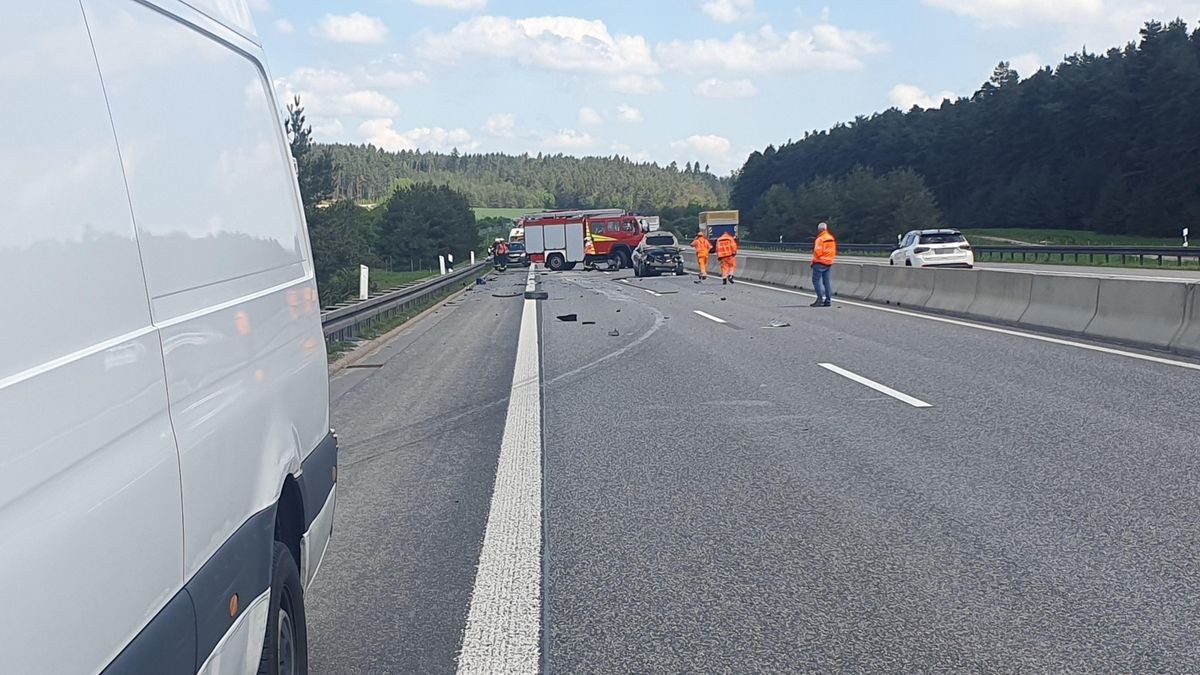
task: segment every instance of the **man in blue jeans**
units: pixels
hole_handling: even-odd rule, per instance
[[[816,307],[830,307],[832,294],[831,279],[831,269],[836,260],[837,250],[836,241],[833,235],[829,230],[827,223],[823,222],[818,225],[819,233],[814,244],[812,260],[812,274],[814,288],[817,296],[816,301],[810,305]]]

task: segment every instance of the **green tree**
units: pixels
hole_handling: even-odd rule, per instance
[[[287,107],[288,116],[285,122],[285,129],[289,138],[292,155],[296,162],[301,196],[306,210],[311,210],[315,205],[331,198],[335,192],[334,171],[334,162],[326,149],[317,149],[312,142],[312,126],[307,124],[304,110],[300,100],[298,95]]]
[[[425,184],[417,184],[396,191],[389,200],[380,217],[377,251],[381,257],[389,259],[394,267],[404,267],[408,261],[421,261],[427,264],[441,255],[453,254],[456,260],[465,260],[479,243],[479,231],[474,214],[466,197],[448,187]]]

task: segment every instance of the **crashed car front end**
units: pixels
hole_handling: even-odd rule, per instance
[[[654,247],[645,249],[643,257],[643,267],[648,270],[663,272],[674,272],[682,267],[681,249],[673,246],[664,246],[662,247]]]

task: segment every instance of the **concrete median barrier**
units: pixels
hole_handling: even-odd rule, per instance
[[[1021,325],[1073,334],[1081,334],[1096,316],[1099,296],[1100,278],[1039,275],[1033,273],[1029,306],[1018,321]]]
[[[1190,285],[1174,283],[1112,279],[1100,279],[1097,313],[1084,331],[1084,335],[1113,341],[1167,349],[1183,327],[1190,291]]]
[[[868,296],[868,300],[904,307],[923,308],[933,292],[936,270],[907,267],[888,267],[878,266],[878,277],[874,288]]]
[[[869,298],[878,282],[879,270],[884,268],[878,266],[865,264],[861,266],[861,280],[859,285],[854,291],[854,295],[850,296],[856,298],[865,300]]]
[[[976,284],[975,297],[963,314],[969,317],[1016,324],[1029,307],[1032,290],[1032,274],[976,270],[972,273],[977,277]]]
[[[1170,347],[1173,351],[1194,356],[1200,356],[1200,284],[1190,284],[1188,288],[1189,297],[1183,325],[1172,341]]]
[[[767,271],[764,280],[765,283],[782,286],[791,287],[795,287],[794,281],[795,281],[796,270],[803,265],[798,261],[793,261],[782,259],[773,258],[767,260]]]
[[[735,278],[740,278],[752,281],[765,282],[769,259],[747,256],[738,256],[737,263],[737,269],[734,274]]]
[[[862,297],[857,293],[863,282],[863,265],[853,263],[835,264],[831,274],[831,279],[834,297],[848,297],[853,298]]]
[[[936,270],[933,291],[925,305],[926,309],[950,314],[965,315],[975,299],[980,278],[977,272],[970,270],[950,269]]]

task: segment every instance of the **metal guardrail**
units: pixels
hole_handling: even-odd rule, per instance
[[[1037,262],[1110,263],[1118,259],[1122,265],[1134,260],[1143,265],[1149,260],[1163,267],[1169,260],[1181,267],[1186,261],[1200,265],[1200,248],[1182,247],[1083,246],[1038,245],[972,246],[978,259],[994,261]],[[807,253],[812,251],[812,242],[766,242],[744,241],[740,244],[750,250]],[[890,253],[896,247],[888,244],[856,244],[839,242],[838,247],[841,253],[875,255]]]
[[[446,290],[472,283],[477,274],[491,264],[485,261],[466,268],[360,302],[328,311],[322,315],[323,332],[327,343],[340,342],[356,338],[360,331],[392,317]]]

